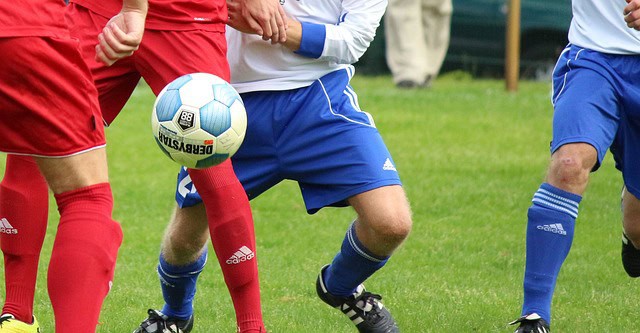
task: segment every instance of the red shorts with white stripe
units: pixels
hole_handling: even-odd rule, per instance
[[[105,146],[104,128],[101,122],[96,89],[92,81],[89,69],[81,57],[77,40],[69,38],[45,37],[12,37],[0,39],[0,151],[11,153],[41,156],[66,156]]]
[[[156,95],[170,82],[184,74],[203,72],[214,74],[228,81],[230,78],[229,67],[226,57],[227,46],[225,34],[221,32],[202,30],[146,30],[140,47],[132,56],[120,60],[108,67],[94,60],[96,37],[110,19],[72,2],[67,8],[66,15],[71,35],[80,40],[84,58],[90,68],[96,86],[99,92],[99,102],[105,123],[110,124],[117,116],[128,100],[141,77],[146,81]],[[150,116],[152,108],[150,104],[146,110]]]

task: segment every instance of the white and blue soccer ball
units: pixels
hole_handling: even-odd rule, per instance
[[[153,134],[161,150],[170,158],[180,164],[190,168],[204,168],[221,163],[232,156],[239,148],[246,134],[247,118],[244,105],[237,91],[226,81],[214,75],[206,73],[193,73],[179,77],[167,85],[158,95],[154,105],[151,119]]]

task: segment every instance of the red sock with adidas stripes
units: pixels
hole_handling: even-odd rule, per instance
[[[7,154],[5,174],[0,186],[0,246],[4,255],[6,298],[2,313],[12,314],[16,319],[28,323],[32,323],[34,297],[40,253],[46,232],[48,216],[48,186],[32,157]]]
[[[48,272],[48,289],[54,312],[56,333],[74,333],[95,332],[103,301],[111,287],[118,249],[122,240],[122,232],[119,224],[112,220],[111,215],[113,204],[111,189],[109,183],[102,183],[55,195],[61,217],[54,244]]]
[[[189,173],[206,207],[207,215],[212,242],[228,288],[235,309],[238,328],[240,333],[266,332],[263,322],[260,301],[260,292],[256,254],[255,232],[249,202],[242,186],[235,175],[230,161],[226,161],[218,166],[202,170],[188,169]]]

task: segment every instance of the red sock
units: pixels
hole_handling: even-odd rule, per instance
[[[263,323],[260,302],[260,292],[257,263],[254,227],[249,202],[242,186],[235,175],[230,161],[226,161],[218,166],[202,170],[189,169],[189,173],[206,207],[210,233],[213,245],[234,305],[239,332],[245,333],[254,332],[266,332]]]
[[[107,182],[55,195],[61,215],[48,272],[48,289],[54,312],[56,333],[95,333],[102,303],[111,287],[118,249],[122,240],[122,232],[119,224],[111,219],[113,203],[111,189]]]
[[[33,158],[27,156],[13,155],[7,155],[5,174],[0,186],[0,246],[4,255],[6,298],[2,313],[9,313],[19,320],[28,323],[32,323],[34,296],[40,253],[46,232],[48,216],[48,187]]]

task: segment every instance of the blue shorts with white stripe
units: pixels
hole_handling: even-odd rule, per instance
[[[283,91],[262,91],[241,94],[248,116],[247,134],[242,146],[232,159],[234,169],[251,200],[283,180],[288,179],[298,182],[305,202],[307,211],[311,214],[326,206],[345,206],[348,197],[384,186],[401,184],[394,162],[377,129],[370,114],[360,109],[357,96],[349,83],[352,72],[348,69],[341,69],[323,76],[307,87]],[[195,205],[201,201],[186,172],[182,170],[179,176],[176,197],[178,204],[183,207]]]
[[[552,101],[554,106],[553,137],[551,144],[551,152],[568,143],[587,143],[596,148],[598,155],[598,163],[595,169],[600,166],[608,149],[612,152],[618,169],[622,171],[624,181],[628,191],[640,198],[640,55],[624,55],[606,54],[573,45],[569,45],[560,56],[553,75],[553,90]]]

